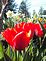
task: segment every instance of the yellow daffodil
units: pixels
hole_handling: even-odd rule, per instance
[[[38,19],[41,23],[43,19],[42,18],[38,18]]]

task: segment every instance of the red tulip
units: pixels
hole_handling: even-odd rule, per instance
[[[24,22],[16,24],[14,28],[8,28],[3,32],[2,33],[3,36],[10,45],[11,46],[15,49],[20,50],[21,50],[28,46],[29,43],[31,38],[32,38],[33,33],[33,29],[34,28],[30,27],[30,25]],[[32,26],[32,25],[31,24],[31,26]],[[27,27],[28,27],[28,28],[27,29]]]
[[[28,46],[28,45],[30,41],[30,36],[28,36],[28,33],[26,33],[23,31],[19,33],[13,38],[14,45],[14,49],[21,50]]]
[[[41,24],[34,24],[34,28],[35,34],[36,36],[41,37],[43,36],[43,31],[40,25]]]
[[[46,24],[43,25],[46,30]]]
[[[14,29],[13,27],[13,29],[9,28],[8,28],[3,32],[2,33],[3,36],[9,44],[13,47],[14,42],[12,41],[15,36],[17,33]]]
[[[30,31],[28,30],[31,30],[31,34],[30,37],[32,38],[34,34],[34,24],[32,23],[26,23],[24,27],[25,29],[24,30],[28,32]]]
[[[24,25],[27,23],[23,22],[19,22],[21,23],[16,24],[14,28],[16,29],[18,33],[24,30]]]

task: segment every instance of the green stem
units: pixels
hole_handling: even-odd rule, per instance
[[[17,52],[18,54],[18,60],[16,61],[19,61],[19,51]]]
[[[20,52],[19,50],[18,53],[18,61],[23,61],[23,58],[21,53]]]
[[[13,60],[11,61],[17,61],[17,51],[13,50]]]
[[[0,42],[0,61],[4,60],[4,58],[3,47],[1,41]]]

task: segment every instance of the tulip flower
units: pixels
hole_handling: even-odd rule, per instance
[[[43,36],[43,31],[40,25],[41,24],[34,24],[34,28],[35,34],[36,36],[41,37]]]
[[[43,25],[46,30],[46,24]]]
[[[33,28],[31,27],[30,26],[28,23],[23,22],[21,23],[16,24],[14,28],[8,28],[3,32],[2,33],[3,36],[10,45],[10,46],[14,48],[14,49],[21,50],[25,49],[25,46],[26,48],[29,44],[31,37],[32,39],[33,31],[32,33]],[[32,24],[31,25],[32,27]],[[28,28],[27,29],[27,27],[28,27]]]

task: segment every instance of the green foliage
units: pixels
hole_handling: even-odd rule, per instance
[[[8,43],[8,47],[5,49],[2,43],[1,44],[2,38],[1,36],[0,41],[1,39],[0,44],[0,59],[4,58],[4,61],[7,61],[8,58],[8,61],[46,61],[46,31],[43,26],[43,24],[39,21],[37,20],[36,22],[35,19],[33,23],[35,23],[39,22],[39,23],[43,30],[44,34],[44,36],[42,37],[37,37],[35,34],[34,36],[31,40],[28,46],[28,47],[21,51],[15,50],[12,48],[11,50],[11,45],[10,47]],[[4,28],[2,29],[5,29],[9,27],[14,27],[14,21],[13,17],[11,17],[3,20],[5,20],[5,23],[3,23]],[[29,20],[26,18],[29,18],[25,16],[24,18],[22,15],[22,14],[18,16],[17,17],[17,18],[15,16],[15,22],[16,24],[16,19],[17,20],[20,20],[18,21],[17,22],[24,22],[22,21],[27,22]],[[24,3],[23,2],[23,4],[24,4]],[[18,18],[19,16],[19,19]]]

